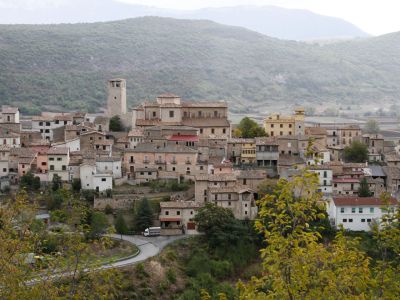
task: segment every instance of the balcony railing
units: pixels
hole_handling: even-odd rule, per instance
[[[175,160],[171,160],[171,164],[177,164],[177,161]]]
[[[165,164],[165,161],[161,160],[156,160],[155,163],[158,164]]]
[[[186,160],[185,163],[187,164],[191,164],[191,160]]]
[[[151,161],[144,159],[146,160],[143,160],[144,165],[145,164],[149,164],[150,162]]]

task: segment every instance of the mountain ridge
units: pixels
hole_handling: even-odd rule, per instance
[[[25,23],[32,24],[37,23],[41,24],[52,23],[81,23],[104,22],[144,16],[155,16],[185,19],[202,19],[214,21],[222,24],[243,27],[271,36],[283,39],[303,40],[324,39],[330,38],[335,39],[340,38],[367,37],[368,35],[351,23],[339,18],[320,15],[307,10],[289,9],[276,6],[254,6],[250,5],[215,8],[207,8],[195,10],[176,10],[129,4],[112,0],[70,0],[59,6],[43,6],[36,9],[32,7],[28,9],[21,7],[8,8],[4,6],[0,11],[0,19],[2,23]]]

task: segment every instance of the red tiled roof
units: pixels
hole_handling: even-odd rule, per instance
[[[380,198],[372,197],[334,197],[333,200],[336,206],[352,206],[363,205],[368,206],[366,205],[373,206],[383,206],[384,204]],[[391,198],[390,200],[389,198],[389,204],[393,205],[397,205],[398,203],[396,199],[395,198]]]
[[[196,135],[173,135],[167,139],[170,141],[184,141],[193,142],[197,142],[199,141],[199,137]]]

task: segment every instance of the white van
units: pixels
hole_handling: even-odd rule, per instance
[[[149,227],[148,229],[147,227],[143,233],[143,236],[159,236],[161,233],[161,227]]]

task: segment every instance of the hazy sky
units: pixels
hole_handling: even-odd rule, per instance
[[[128,3],[176,9],[191,9],[209,7],[215,7],[239,5],[274,5],[291,8],[307,9],[314,12],[330,16],[339,17],[349,21],[369,33],[376,35],[397,31],[400,31],[400,0],[109,0]],[[0,8],[10,6],[14,7],[37,8],[46,5],[63,5],[73,0],[0,0]],[[95,2],[101,0],[79,0],[82,1],[90,1]]]
[[[117,0],[119,1],[167,8],[188,9],[208,7],[214,7],[238,5],[276,5],[284,7],[306,9],[322,14],[332,16],[339,17],[349,21],[369,33],[376,35],[397,31],[400,31],[400,0]]]

